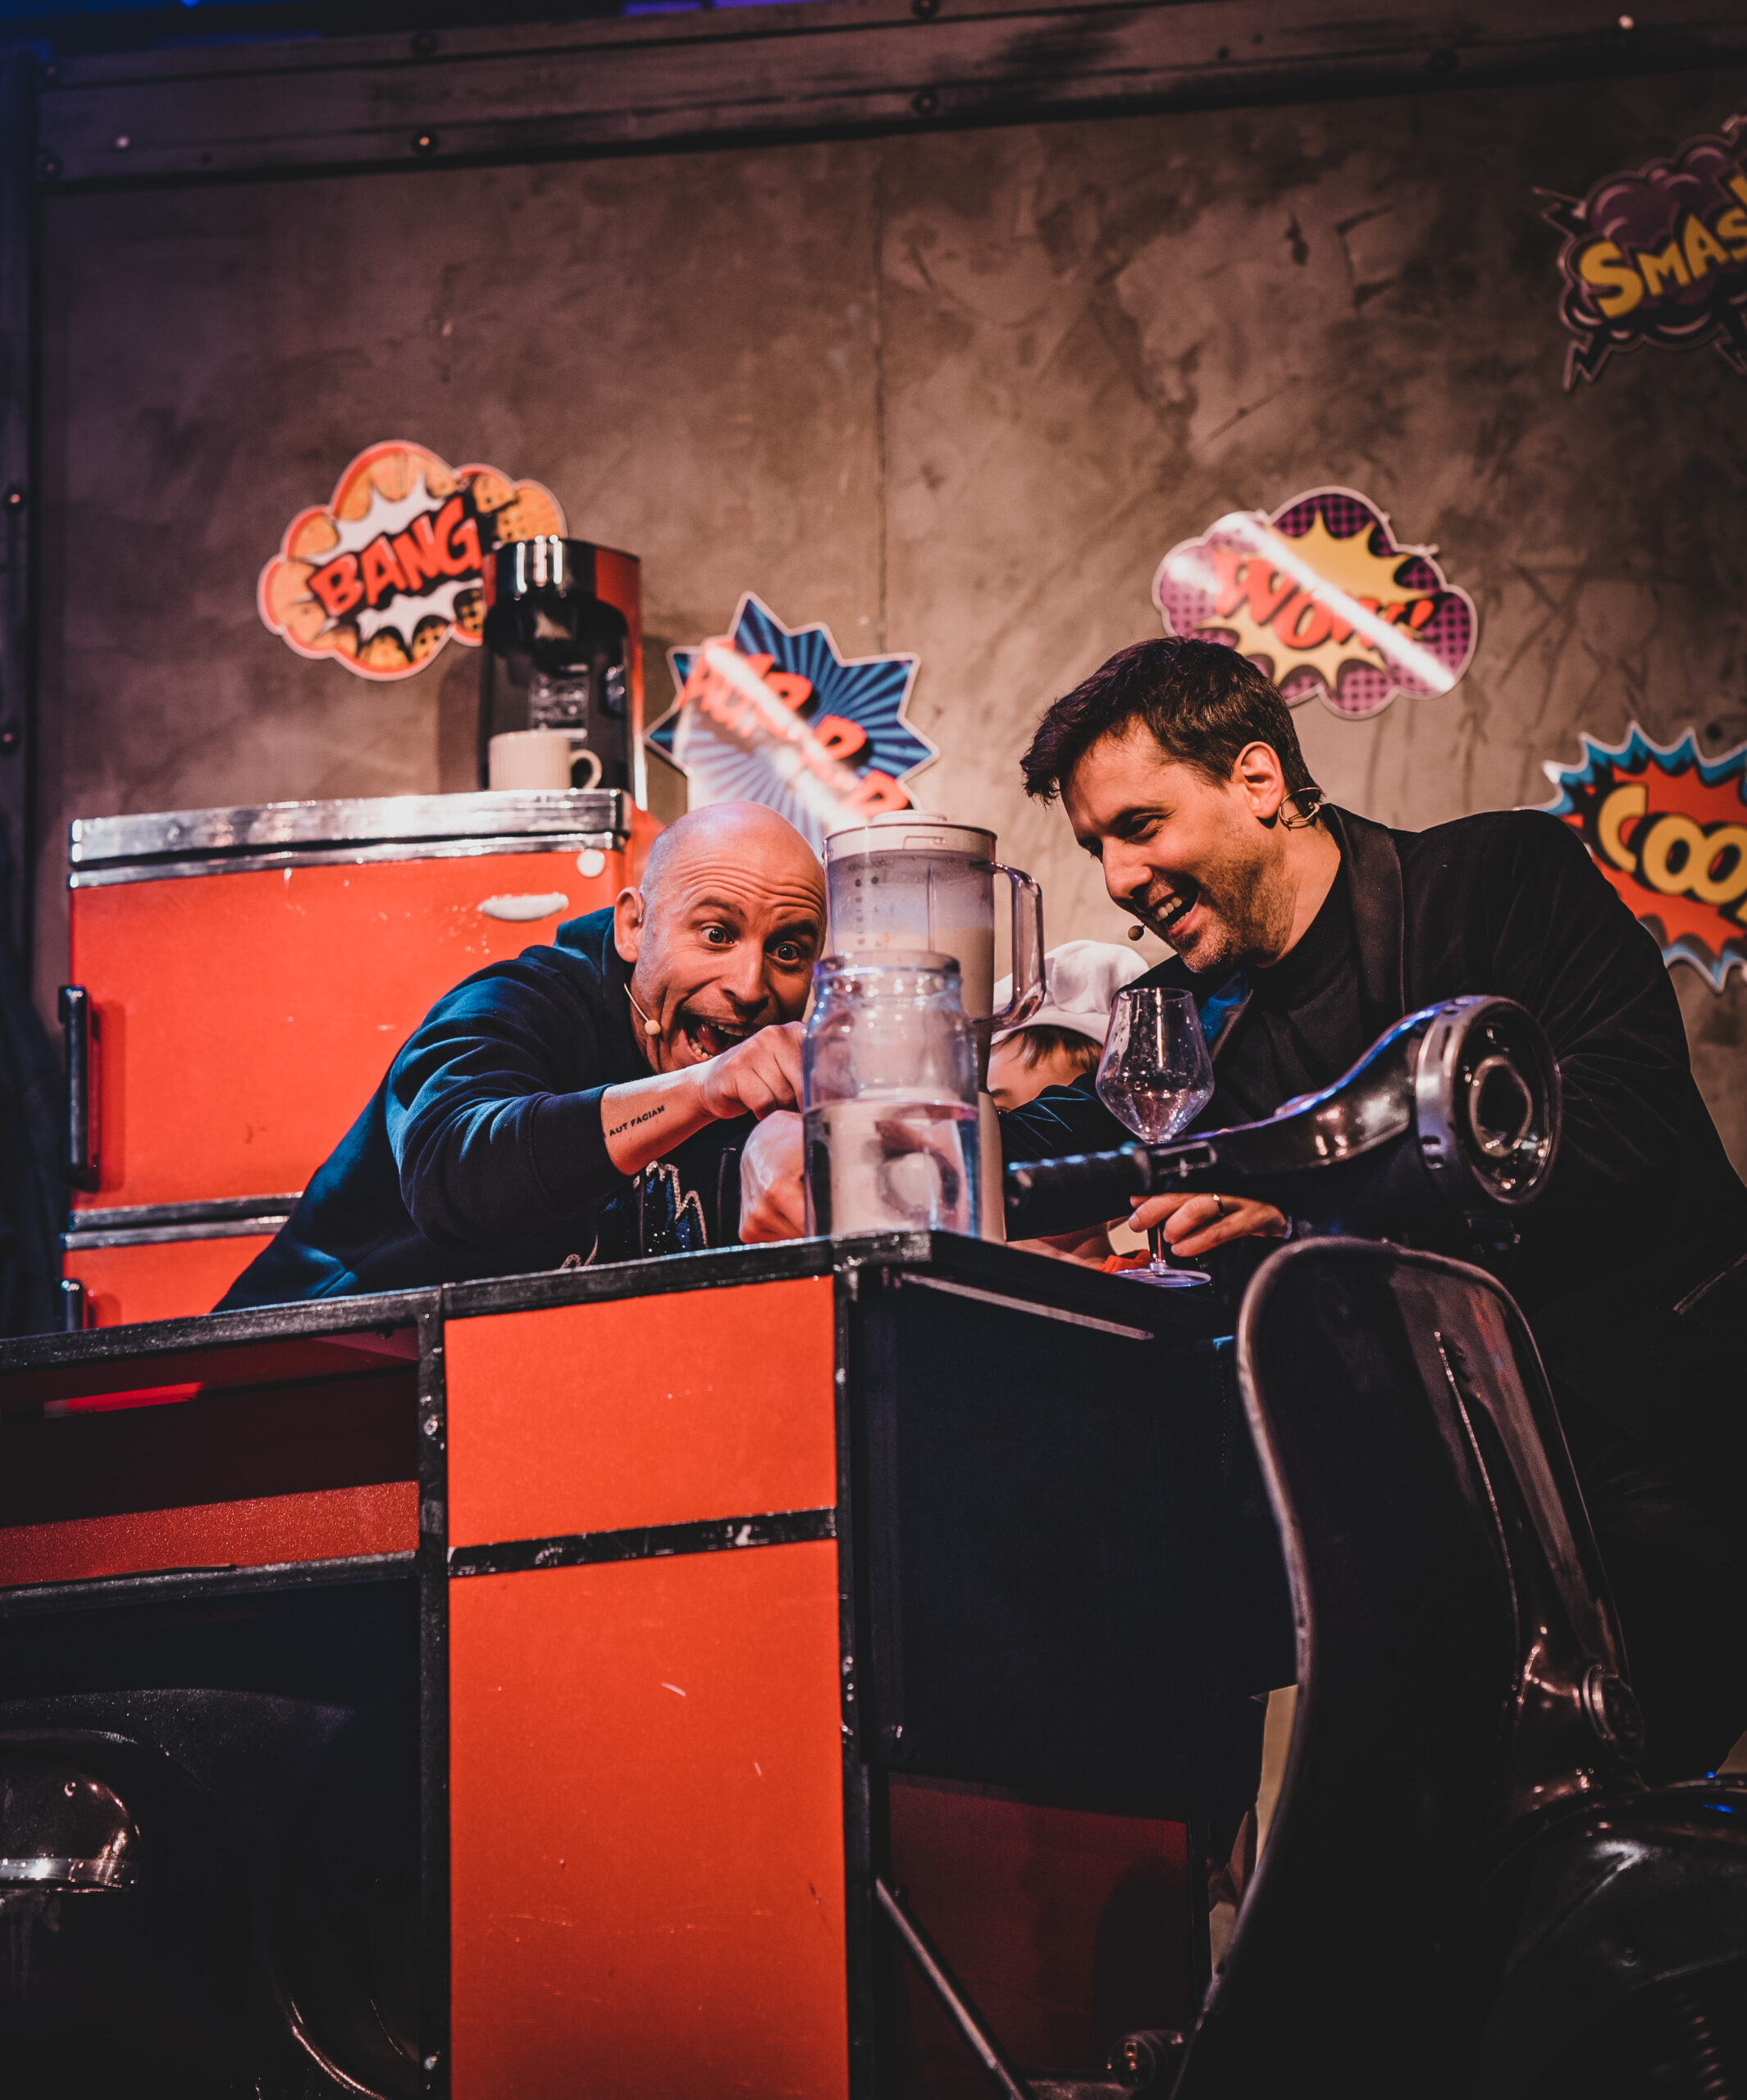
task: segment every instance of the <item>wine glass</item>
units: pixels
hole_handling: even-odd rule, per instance
[[[1206,1106],[1215,1089],[1211,1063],[1193,998],[1186,990],[1147,986],[1126,988],[1119,993],[1111,1009],[1107,1039],[1096,1079],[1096,1091],[1106,1107],[1147,1144],[1162,1144],[1184,1129]],[[1203,1285],[1211,1280],[1201,1272],[1174,1267],[1169,1261],[1162,1226],[1150,1230],[1151,1262],[1147,1270],[1120,1272],[1166,1288]]]

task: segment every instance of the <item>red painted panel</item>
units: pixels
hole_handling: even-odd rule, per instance
[[[62,1582],[180,1568],[253,1566],[411,1550],[417,1546],[417,1483],[398,1482],[23,1526],[0,1530],[0,1586]]]
[[[967,1787],[893,1778],[889,1790],[891,1869],[920,1919],[1023,2073],[1038,2077],[1096,2074],[1118,2036],[1137,2029],[1189,2027],[1194,2011],[1188,1936],[1186,1833],[1180,1824],[1017,1800]],[[899,2091],[909,2100],[980,2100],[988,2089],[985,2074],[907,1964],[901,1982]]]
[[[417,1331],[409,1326],[345,1335],[277,1337],[262,1341],[189,1347],[166,1353],[153,1346],[155,1337],[144,1336],[140,1352],[135,1355],[12,1370],[0,1375],[0,1410],[25,1410],[49,1403],[190,1381],[208,1391],[333,1378],[417,1362]]]
[[[583,876],[575,852],[546,851],[217,874],[75,890],[71,893],[71,977],[89,988],[100,1018],[100,1189],[74,1198],[81,1207],[162,1203],[299,1191],[368,1102],[395,1050],[437,998],[472,971],[550,938],[561,920],[609,904],[623,880],[624,856],[610,852],[602,874]],[[502,894],[563,894],[564,907],[539,920],[509,922],[482,915],[481,900]]]
[[[825,2100],[848,2086],[836,1545],[817,1542],[454,1581],[449,1585],[453,2094],[468,2100],[708,2100],[730,2093]]]
[[[827,1276],[453,1320],[445,1327],[449,1418],[449,1543],[462,1545],[834,1504],[836,1500],[832,1284]]]
[[[73,1249],[63,1258],[63,1275],[85,1284],[94,1326],[109,1326],[208,1312],[255,1255],[270,1244],[271,1235],[180,1240],[123,1247]]]

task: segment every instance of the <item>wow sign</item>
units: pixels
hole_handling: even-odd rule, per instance
[[[1703,970],[1713,989],[1721,991],[1731,969],[1747,966],[1747,744],[1712,762],[1700,757],[1691,728],[1672,747],[1657,746],[1633,724],[1622,745],[1608,747],[1585,734],[1583,762],[1568,769],[1549,762],[1544,769],[1561,793],[1549,809],[1576,831],[1621,897],[1658,939],[1666,961],[1684,961]]]
[[[1567,363],[1566,386],[1598,377],[1612,354],[1633,351],[1647,341],[1675,349],[1713,344],[1734,368],[1747,374],[1747,184],[1738,156],[1740,119],[1725,125],[1723,136],[1707,135],[1687,142],[1672,158],[1603,178],[1581,201],[1552,194],[1544,217],[1567,235],[1559,260],[1565,282],[1561,317],[1576,337]]]
[[[1472,658],[1476,627],[1475,609],[1466,592],[1448,583],[1430,549],[1397,544],[1389,518],[1366,497],[1346,488],[1325,488],[1299,495],[1273,514],[1234,512],[1219,519],[1200,537],[1179,543],[1166,555],[1154,579],[1153,596],[1169,633],[1226,642],[1257,665],[1293,705],[1316,694],[1334,712],[1354,718],[1376,714],[1398,695],[1442,694],[1454,686]]]

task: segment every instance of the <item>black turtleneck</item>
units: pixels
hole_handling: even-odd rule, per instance
[[[1274,1113],[1284,1100],[1325,1087],[1351,1067],[1370,1044],[1362,1003],[1356,933],[1343,858],[1325,899],[1298,942],[1273,966],[1250,970],[1251,998],[1220,1051],[1215,1100],[1200,1121],[1202,1128],[1257,1120]]]

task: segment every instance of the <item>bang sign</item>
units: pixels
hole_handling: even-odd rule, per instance
[[[1739,159],[1740,117],[1726,122],[1722,134],[1687,141],[1672,158],[1603,178],[1580,201],[1546,191],[1545,218],[1567,235],[1559,262],[1564,281],[1560,316],[1574,336],[1564,376],[1566,386],[1598,377],[1610,357],[1651,343],[1671,349],[1697,349],[1710,342],[1736,371],[1747,373],[1747,183]]]
[[[452,637],[477,646],[483,630],[483,573],[496,547],[511,541],[567,530],[557,500],[539,482],[514,481],[494,468],[475,464],[453,470],[433,453],[413,443],[389,442],[369,447],[348,463],[328,504],[303,511],[288,527],[279,553],[262,569],[257,602],[262,622],[301,656],[334,658],[362,677],[399,678],[421,669]]]
[[[1388,517],[1362,494],[1334,486],[1301,494],[1275,514],[1232,513],[1219,519],[1200,537],[1179,543],[1165,555],[1155,577],[1152,596],[1168,633],[1228,643],[1262,670],[1293,705],[1316,694],[1333,712],[1352,718],[1375,714],[1401,692],[1412,696],[1447,693],[1468,667],[1475,645],[1477,617],[1468,594],[1447,582],[1431,549],[1397,544]]]
[[[1747,966],[1747,744],[1712,762],[1702,759],[1690,728],[1670,747],[1658,746],[1634,723],[1619,746],[1608,746],[1584,734],[1582,762],[1569,769],[1549,761],[1544,769],[1560,794],[1547,809],[1576,830],[1617,893],[1658,940],[1667,963],[1683,961],[1702,970],[1713,990],[1722,991],[1731,969]]]

